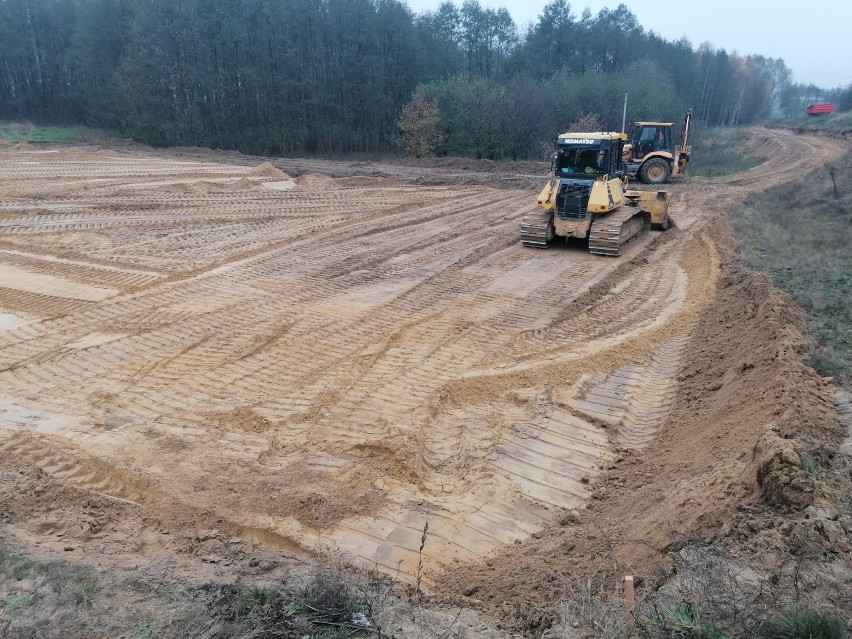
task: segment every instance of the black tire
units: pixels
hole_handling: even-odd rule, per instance
[[[640,169],[639,176],[641,181],[648,184],[660,184],[668,181],[671,175],[671,167],[668,162],[660,158],[652,158],[644,163]]]

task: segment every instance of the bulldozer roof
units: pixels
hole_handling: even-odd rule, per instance
[[[673,122],[660,122],[642,121],[638,121],[633,123],[636,125],[645,126],[673,126]]]
[[[558,136],[558,140],[614,140],[619,139],[626,140],[627,138],[626,134],[615,132],[590,132],[586,133],[564,133]]]

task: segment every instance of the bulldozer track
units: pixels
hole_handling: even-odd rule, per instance
[[[552,213],[538,208],[530,212],[522,218],[520,229],[521,242],[524,246],[528,246],[538,248],[547,248],[548,240],[548,229],[551,225]]]
[[[648,445],[670,410],[677,390],[675,377],[689,339],[688,334],[667,341],[645,357],[635,363],[608,373],[599,373],[589,377],[577,386],[574,398],[569,402],[570,406],[593,419],[600,420],[617,429],[619,444],[625,448],[641,448]]]
[[[620,255],[622,246],[630,241],[647,233],[650,228],[650,214],[627,207],[622,208],[602,215],[595,216],[592,223],[589,234],[589,250],[591,254],[616,257]]]

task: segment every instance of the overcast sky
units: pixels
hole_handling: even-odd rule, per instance
[[[808,2],[794,2],[790,0],[648,0],[638,2],[624,1],[643,27],[671,40],[686,36],[694,47],[704,42],[744,55],[754,54],[783,59],[792,72],[794,82],[812,83],[824,88],[849,85],[852,81],[852,0],[816,0]],[[479,0],[482,6],[508,8],[519,28],[535,21],[548,0]],[[571,0],[572,13],[579,15],[586,6],[595,14],[604,7],[615,8],[621,2],[604,0]],[[408,0],[409,7],[418,12],[436,9],[442,0]],[[454,0],[455,6],[461,6],[462,0]]]

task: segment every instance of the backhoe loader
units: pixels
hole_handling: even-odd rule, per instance
[[[672,122],[635,122],[629,141],[624,147],[624,159],[627,175],[648,184],[660,184],[668,181],[671,176],[685,173],[687,164],[690,158],[691,148],[689,141],[692,113],[690,109],[685,115],[680,142],[675,148],[672,139]]]

